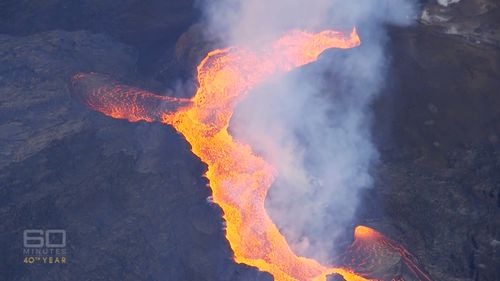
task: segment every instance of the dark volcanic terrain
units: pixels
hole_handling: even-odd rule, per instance
[[[132,123],[111,119],[88,109],[72,99],[68,89],[68,81],[75,72],[90,71],[106,73],[123,82],[161,92],[179,85],[178,79],[191,75],[197,62],[211,46],[199,40],[200,26],[194,25],[197,15],[190,1],[168,4],[163,1],[125,1],[117,7],[115,1],[89,1],[96,3],[80,6],[64,1],[0,1],[0,119],[0,275],[2,280],[136,280],[202,281],[273,280],[269,275],[232,261],[231,252],[224,235],[220,208],[206,200],[210,193],[203,175],[206,168],[189,150],[189,145],[170,128],[159,124]],[[379,163],[374,167],[375,187],[366,193],[356,223],[371,226],[398,242],[415,255],[424,269],[436,280],[469,281],[499,281],[500,276],[500,49],[498,32],[500,8],[498,1],[463,1],[446,7],[430,1],[422,4],[422,16],[414,26],[407,28],[389,28],[388,51],[391,57],[391,66],[385,91],[374,104],[373,132],[381,155]],[[22,231],[31,228],[64,228],[68,235],[68,263],[64,265],[27,265],[23,263]],[[188,96],[193,86],[183,84]]]

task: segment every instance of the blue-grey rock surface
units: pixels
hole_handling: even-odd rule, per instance
[[[162,280],[176,281],[273,280],[270,276],[247,266],[235,264],[224,234],[221,210],[209,201],[210,192],[203,175],[207,167],[190,152],[190,146],[170,128],[157,124],[134,123],[108,118],[85,107],[72,99],[68,89],[69,77],[80,71],[106,73],[123,82],[162,93],[176,85],[176,79],[192,75],[198,61],[214,44],[202,40],[203,26],[195,25],[197,12],[190,1],[36,1],[0,1],[0,204],[0,275],[2,280]],[[414,27],[389,29],[388,51],[391,55],[391,67],[385,91],[374,104],[373,132],[381,155],[379,163],[373,168],[375,187],[365,193],[356,223],[372,226],[398,242],[415,255],[424,269],[436,280],[469,281],[498,281],[500,277],[500,97],[499,4],[494,0],[460,1],[422,1],[420,17]],[[23,230],[32,228],[63,229],[67,231],[68,264],[63,265],[29,265],[23,263]],[[184,92],[188,96],[194,86],[184,83]],[[352,229],[347,229],[345,237],[352,237]]]

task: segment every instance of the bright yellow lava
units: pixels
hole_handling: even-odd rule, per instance
[[[273,275],[276,281],[295,280],[323,280],[327,274],[336,272],[342,274],[347,281],[367,280],[345,269],[325,267],[314,260],[295,255],[278,229],[268,216],[264,207],[264,202],[268,191],[275,178],[275,172],[272,166],[254,154],[248,145],[235,141],[228,132],[228,126],[236,103],[242,99],[251,89],[273,75],[286,72],[316,60],[323,51],[330,48],[351,48],[360,45],[360,39],[355,30],[346,37],[343,33],[332,31],[325,31],[315,34],[298,31],[290,32],[270,45],[259,50],[233,48],[211,51],[198,67],[198,77],[199,86],[190,106],[183,108],[172,114],[165,114],[163,122],[174,126],[186,139],[191,145],[193,153],[208,165],[207,177],[210,181],[214,201],[222,208],[227,227],[226,236],[234,253],[236,262],[254,266]]]
[[[72,78],[71,86],[74,96],[94,109],[114,118],[122,118],[133,122],[141,120],[149,122],[158,121],[171,125],[191,144],[193,153],[209,166],[206,175],[209,180],[214,202],[222,208],[226,225],[226,237],[234,253],[234,261],[257,267],[259,270],[271,273],[276,281],[324,281],[328,275],[338,273],[347,281],[367,281],[363,276],[375,276],[386,266],[392,266],[391,262],[400,261],[417,280],[430,281],[429,276],[417,267],[415,258],[401,246],[372,229],[364,226],[355,227],[355,241],[346,251],[347,260],[343,262],[345,268],[336,268],[323,265],[312,259],[295,255],[265,210],[264,203],[268,191],[276,176],[274,168],[263,159],[255,155],[250,147],[233,139],[228,132],[228,126],[236,104],[254,87],[274,75],[281,74],[316,60],[323,51],[330,48],[352,48],[360,45],[360,39],[355,30],[347,36],[342,33],[328,30],[315,34],[299,31],[292,31],[269,45],[255,50],[239,48],[230,48],[210,52],[198,67],[198,90],[191,100],[160,96],[132,87],[121,85],[95,73],[77,74]],[[391,276],[380,276],[381,280],[397,280]]]

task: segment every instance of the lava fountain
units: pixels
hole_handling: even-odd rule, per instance
[[[264,203],[268,191],[276,176],[276,170],[263,159],[253,153],[250,146],[235,140],[228,132],[228,126],[236,104],[253,88],[272,76],[285,73],[293,69],[315,61],[322,52],[330,48],[353,48],[362,43],[355,29],[349,34],[329,30],[314,34],[301,31],[292,31],[266,46],[255,49],[233,47],[211,51],[197,67],[198,88],[193,99],[183,99],[160,96],[139,89],[118,84],[105,76],[91,73],[74,75],[71,82],[72,93],[80,100],[93,109],[111,117],[134,121],[160,122],[173,126],[190,143],[193,153],[209,166],[206,176],[209,180],[214,202],[222,208],[226,227],[226,237],[234,254],[234,260],[270,273],[276,281],[297,280],[325,280],[329,274],[338,274],[348,281],[372,280],[370,272],[356,273],[359,253],[368,253],[363,245],[362,251],[357,251],[357,246],[380,240],[368,239],[373,233],[364,228],[356,232],[355,241],[348,254],[353,262],[344,266],[325,266],[314,260],[294,254],[287,242],[265,210]],[[415,280],[430,280],[420,271],[416,271]],[[383,250],[398,251],[393,244],[388,244]],[[404,264],[414,261],[402,259]]]

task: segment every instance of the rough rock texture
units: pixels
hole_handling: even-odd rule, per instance
[[[269,280],[269,275],[233,263],[231,252],[224,237],[220,208],[207,202],[209,191],[202,176],[205,166],[190,153],[188,145],[172,130],[164,126],[113,120],[91,111],[72,100],[67,87],[68,80],[76,71],[95,71],[111,73],[116,77],[132,79],[136,57],[133,49],[102,35],[92,35],[86,32],[66,32],[56,31],[24,37],[0,36],[1,74],[0,86],[1,100],[0,144],[2,154],[0,170],[0,244],[3,250],[0,259],[0,274],[3,280],[237,280]],[[68,237],[68,265],[23,265],[22,231],[31,228],[54,229],[66,229]]]
[[[0,275],[2,280],[171,280],[179,281],[270,280],[270,276],[231,261],[231,252],[224,237],[220,209],[207,201],[209,191],[202,176],[206,167],[189,152],[189,146],[172,129],[154,124],[134,124],[104,117],[71,100],[67,87],[69,77],[77,71],[107,72],[117,79],[161,90],[178,75],[181,67],[189,76],[210,42],[196,42],[201,27],[194,26],[174,44],[166,44],[175,40],[191,21],[190,2],[154,1],[124,1],[119,6],[110,1],[24,1],[0,1],[0,33],[9,33],[0,36],[0,231]],[[386,91],[375,104],[374,134],[381,152],[381,161],[373,170],[377,186],[366,193],[357,223],[369,225],[397,241],[413,253],[435,280],[474,281],[500,281],[500,174],[500,96],[500,62],[498,44],[498,4],[492,0],[464,1],[444,6],[434,1],[425,1],[423,7],[428,13],[416,28],[390,30],[389,51],[392,55],[392,68]],[[62,228],[68,231],[68,265],[26,265],[22,263],[22,231],[29,228]],[[136,70],[148,69],[156,81],[144,80],[145,72]],[[52,29],[91,30],[74,32],[56,31],[36,33]]]
[[[225,47],[214,41],[212,41],[204,34],[203,25],[199,23],[193,25],[180,36],[176,41],[174,46],[160,55],[158,60],[150,67],[151,77],[157,80],[166,82],[170,84],[181,76],[185,79],[191,79],[196,76],[196,67],[200,61],[204,58],[206,54],[212,50]]]
[[[481,147],[471,147],[448,152],[448,165],[439,165],[426,158],[399,160],[386,160],[377,170],[378,185],[368,196],[372,201],[375,197],[378,202],[383,202],[382,215],[371,217],[371,222],[377,228],[398,241],[419,258],[420,262],[435,280],[498,280],[500,276],[498,268],[500,257],[498,250],[498,230],[500,226],[499,199],[499,188],[500,178],[496,172],[500,167],[500,150],[492,145],[485,145]]]
[[[92,35],[86,32],[77,32],[71,33],[55,31],[37,34],[33,36],[19,37],[0,35],[0,126],[2,134],[2,145],[0,149],[0,168],[13,162],[22,161],[49,146],[53,141],[62,139],[82,130],[84,123],[81,117],[80,111],[74,112],[69,107],[71,101],[66,94],[68,81],[72,74],[81,71],[94,71],[110,73],[122,78],[133,70],[136,61],[133,49],[123,44],[117,43],[102,35]],[[100,59],[106,56],[106,62]]]
[[[496,0],[439,0],[437,1],[425,1],[420,18],[420,22],[435,28],[447,34],[459,36],[476,43],[483,43],[496,45],[498,48],[500,45],[500,23],[497,18],[500,18],[500,3]]]
[[[134,0],[117,1],[109,0],[72,1],[58,0],[45,1],[27,0],[8,0],[0,2],[0,33],[23,35],[55,29],[63,29],[69,31],[87,29],[97,32],[106,33],[127,43],[135,45],[147,45],[159,42],[167,37],[173,40],[191,24],[197,15],[197,11],[193,7],[193,1],[173,1],[151,0],[146,1]]]
[[[468,144],[489,142],[499,137],[500,125],[500,99],[497,92],[500,87],[500,53],[498,48],[488,45],[476,44],[462,38],[436,32],[424,26],[418,26],[405,30],[395,30],[391,31],[390,55],[392,59],[392,65],[388,78],[388,86],[380,101],[376,105],[376,111],[388,121],[377,123],[380,127],[374,132],[384,138],[384,144],[391,144],[420,153],[432,154],[433,158],[438,158],[450,149],[463,148]]]
[[[500,151],[498,135],[500,123],[500,97],[497,92],[500,87],[500,51],[494,47],[478,44],[453,36],[434,32],[423,25],[407,30],[392,30],[390,46],[392,59],[391,81],[386,92],[374,105],[376,115],[374,130],[381,153],[381,160],[373,172],[377,180],[375,188],[366,194],[363,207],[360,211],[360,223],[371,225],[399,242],[416,255],[435,280],[500,280],[500,253],[499,249],[500,209]]]
[[[195,8],[193,0],[183,1],[143,0],[125,0],[121,1],[109,0],[77,0],[73,1],[59,0],[38,1],[34,0],[1,0],[0,5],[0,34],[19,35],[28,35],[43,31],[56,30],[76,31],[81,30],[88,30],[94,33],[105,33],[113,38],[137,47],[138,55],[137,69],[139,74],[145,79],[149,78],[156,69],[152,64],[166,55],[172,52],[172,47],[178,37],[195,21],[199,13]]]

